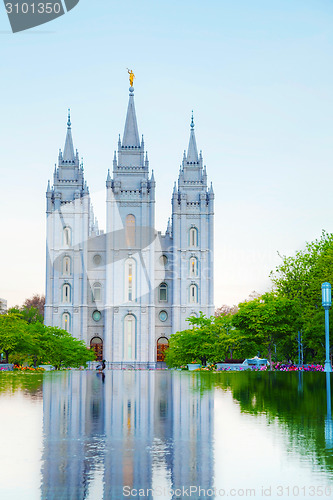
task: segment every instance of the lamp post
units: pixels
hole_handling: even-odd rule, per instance
[[[325,310],[325,333],[326,355],[324,372],[332,372],[332,367],[330,362],[329,353],[329,309],[332,303],[331,288],[331,284],[327,282],[322,284],[322,305]]]

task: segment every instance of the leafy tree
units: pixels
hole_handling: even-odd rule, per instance
[[[267,352],[270,364],[272,360],[272,355],[278,342],[288,344],[291,338],[295,336],[295,331],[297,331],[297,326],[298,310],[293,301],[287,298],[278,296],[271,292],[263,295],[259,298],[240,304],[238,313],[233,317],[233,323],[244,336],[248,336],[250,341],[254,342],[258,350]]]
[[[31,309],[37,310],[38,312],[39,318],[41,318],[41,320],[39,319],[37,320],[42,322],[44,318],[45,295],[34,294],[31,298],[25,300],[21,309],[22,310],[24,310],[28,311]]]
[[[246,335],[242,335],[233,325],[233,316],[230,314],[223,316],[206,318],[201,312],[199,319],[192,316],[186,320],[190,323],[191,328],[172,334],[169,340],[169,347],[166,353],[166,361],[169,366],[179,366],[196,361],[200,361],[204,366],[207,362],[212,363],[219,362],[227,356],[233,357],[235,355],[242,358],[252,347],[253,342]]]
[[[238,306],[235,305],[231,306],[225,304],[216,309],[214,316],[215,315],[216,317],[221,316],[225,316],[229,314],[235,314],[238,310]]]
[[[95,359],[95,353],[88,349],[83,341],[79,341],[66,331],[55,327],[50,327],[43,325],[40,321],[33,322],[29,322],[23,319],[21,314],[14,310],[10,310],[7,314],[0,315],[0,351],[5,353],[7,363],[10,354],[13,362],[23,361],[33,362],[35,366],[46,362],[54,365],[57,370],[63,367],[78,367],[84,365],[89,361]]]
[[[28,323],[37,323],[35,322],[43,323],[43,315],[40,314],[38,309],[37,308],[32,306],[33,307],[28,308],[24,308],[20,310],[23,319]]]
[[[27,351],[35,364],[50,363],[57,369],[65,367],[79,367],[95,359],[95,354],[87,348],[84,342],[78,340],[66,331],[55,327],[49,327],[37,322],[29,325],[28,334],[28,344]]]
[[[215,358],[219,359],[221,355],[219,342],[216,333],[212,328],[212,324],[213,318],[207,318],[201,312],[199,318],[192,316],[187,320],[193,328],[178,332],[172,335],[169,340],[169,347],[166,353],[166,363],[170,366],[179,366],[196,361],[200,361],[204,366],[207,362],[214,362]]]
[[[321,284],[326,281],[333,283],[333,234],[329,234],[323,231],[321,238],[307,244],[304,250],[296,252],[295,256],[282,256],[282,262],[271,275],[275,290],[278,295],[292,300],[299,311],[299,328],[302,332],[302,337],[305,350],[305,358],[318,361],[324,360],[324,311],[321,305]]]
[[[17,352],[23,352],[27,347],[27,323],[22,319],[21,315],[16,312],[7,312],[9,313],[0,315],[0,352],[4,352],[6,357],[6,363],[8,363],[8,358],[10,353]]]
[[[213,327],[219,337],[219,341],[221,345],[221,349],[223,354],[220,359],[220,362],[225,356],[231,359],[236,358],[245,358],[250,356],[255,349],[255,345],[253,340],[248,335],[244,335],[236,326],[234,319],[237,315],[237,313],[229,313],[231,314],[217,317],[214,321]]]
[[[41,358],[43,361],[51,363],[57,369],[64,367],[79,367],[95,359],[95,353],[87,348],[84,342],[74,338],[71,334],[64,330],[54,327],[48,327],[44,326],[44,330],[40,330],[37,335],[38,335],[41,347]]]

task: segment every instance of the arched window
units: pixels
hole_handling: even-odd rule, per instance
[[[198,273],[198,262],[196,257],[191,257],[190,260],[190,277],[197,277]]]
[[[168,263],[168,259],[166,255],[165,256],[164,254],[160,256],[160,259],[159,259],[162,266],[166,267]]]
[[[128,313],[124,320],[124,359],[128,361],[132,361],[136,359],[136,321],[134,315]]]
[[[159,286],[158,293],[158,297],[159,301],[167,301],[168,299],[168,285],[165,283],[161,283]]]
[[[136,261],[132,258],[130,258],[126,260],[125,265],[125,301],[134,301],[136,298]]]
[[[71,318],[69,313],[65,312],[62,316],[62,329],[66,330],[68,332],[70,331],[71,325]]]
[[[190,294],[190,303],[197,303],[198,301],[198,289],[197,285],[193,284],[191,285],[190,286],[190,290],[189,288]]]
[[[62,302],[65,303],[70,303],[71,301],[71,288],[70,284],[66,283],[65,283],[62,288]]]
[[[92,291],[92,300],[95,301],[101,301],[102,299],[102,287],[100,283],[94,283]]]
[[[190,247],[192,247],[194,248],[198,246],[198,232],[197,228],[193,227],[192,227],[189,232],[189,239]]]
[[[135,246],[135,216],[131,214],[130,214],[126,216],[126,244],[128,248],[136,247]]]
[[[63,244],[66,246],[71,246],[72,242],[72,233],[71,228],[67,226],[68,227],[64,227],[63,232]]]
[[[66,256],[63,259],[63,264],[62,269],[63,275],[68,276],[71,274],[71,261],[70,257]]]

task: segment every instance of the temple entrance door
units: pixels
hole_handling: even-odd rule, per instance
[[[95,352],[96,356],[96,361],[101,362],[103,359],[103,343],[102,339],[98,337],[94,337],[91,341],[90,344],[90,348]]]
[[[157,362],[164,362],[165,360],[165,353],[169,346],[168,340],[166,337],[162,337],[157,340]]]

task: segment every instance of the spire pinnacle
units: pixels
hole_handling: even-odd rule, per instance
[[[191,125],[190,124],[192,130],[193,128],[194,130],[194,119],[193,110],[192,110]]]
[[[73,162],[75,161],[75,157],[73,143],[71,129],[70,109],[68,109],[67,133],[66,136],[64,151],[63,156],[63,161],[66,162]]]
[[[190,133],[190,137],[187,155],[186,162],[192,164],[196,164],[199,160],[197,148],[195,135],[194,128],[194,121],[193,110],[192,112],[191,122],[190,129],[191,127]]]
[[[126,119],[123,137],[122,146],[126,148],[130,147],[139,148],[140,146],[140,142],[137,123],[135,108],[134,101],[134,91],[133,87],[130,87],[129,101],[128,106]]]

